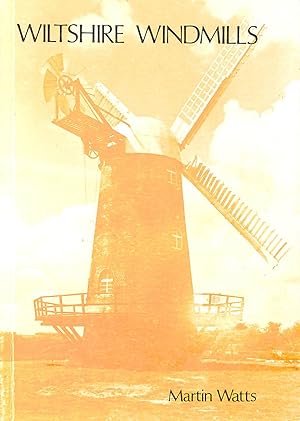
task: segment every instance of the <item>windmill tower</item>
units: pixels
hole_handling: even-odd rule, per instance
[[[87,297],[82,293],[79,308],[73,303],[73,316],[59,295],[58,304],[52,304],[41,297],[35,303],[37,319],[53,326],[72,340],[79,339],[74,326],[80,324],[85,326],[84,339],[98,346],[100,342],[109,353],[119,352],[127,354],[135,342],[137,350],[141,347],[139,339],[147,337],[146,345],[141,349],[144,354],[151,345],[155,351],[163,349],[168,353],[180,343],[187,343],[189,335],[193,332],[194,301],[185,220],[182,186],[182,175],[186,177],[265,259],[277,264],[287,251],[287,243],[235,194],[202,162],[197,158],[187,165],[181,163],[180,152],[190,143],[217,100],[235,74],[251,47],[245,44],[224,46],[179,113],[170,130],[159,120],[149,117],[136,117],[101,83],[96,84],[93,96],[87,93],[79,79],[73,79],[65,73],[62,54],[50,57],[44,80],[45,101],[55,100],[56,114],[53,123],[81,138],[86,156],[98,159],[101,172],[101,182]]]

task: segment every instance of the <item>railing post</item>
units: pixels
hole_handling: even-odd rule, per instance
[[[226,299],[226,315],[231,314],[230,310],[231,310],[229,303],[229,296],[227,296]]]
[[[60,312],[62,315],[63,311],[63,304],[62,295],[59,295],[59,304]],[[56,311],[56,306],[55,308],[55,313]]]
[[[211,311],[212,299],[212,295],[210,294],[208,295],[209,299],[208,305],[209,303],[208,312],[210,315]],[[218,309],[218,314],[219,312],[219,307]]]
[[[85,294],[83,293],[81,293],[81,300],[82,312],[85,313],[85,300],[84,298]]]

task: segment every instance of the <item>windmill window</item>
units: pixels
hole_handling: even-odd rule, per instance
[[[172,240],[173,240],[172,244],[172,248],[176,250],[182,250],[183,248],[183,239],[182,232],[178,230],[177,230],[172,233]]]
[[[112,295],[113,288],[112,283],[113,285],[113,279],[111,278],[105,278],[107,279],[102,279],[101,282],[100,289],[100,293],[103,294]]]
[[[168,176],[168,183],[175,185],[178,185],[179,184],[178,175],[176,171],[172,170],[167,170]]]
[[[106,270],[104,270],[100,275],[99,281],[100,283],[100,294],[102,295],[109,296],[113,294],[113,277],[111,272]]]

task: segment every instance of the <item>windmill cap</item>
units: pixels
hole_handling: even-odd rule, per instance
[[[145,153],[163,155],[180,160],[180,152],[179,145],[175,137],[170,130],[161,120],[151,117],[141,116],[143,117],[135,117],[135,116],[130,119],[130,126],[121,122],[115,128],[115,130],[124,135],[127,139],[127,143],[126,152],[137,153]]]

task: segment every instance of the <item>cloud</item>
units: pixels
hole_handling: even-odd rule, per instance
[[[267,26],[263,39],[265,45],[271,42],[283,42],[288,41],[296,43],[300,43],[300,27],[299,23],[300,9],[300,4],[299,0],[287,0],[283,2],[275,2],[272,0],[227,0],[225,3],[218,0],[205,0],[204,3],[211,15],[225,22],[236,16],[244,16],[249,17],[249,22],[261,22]]]
[[[99,3],[99,13],[89,13],[76,19],[71,23],[82,24],[85,28],[85,26],[90,29],[91,25],[102,25],[106,24],[113,25],[124,25],[124,32],[129,33],[134,30],[134,22],[132,18],[132,12],[130,4],[127,0],[101,0]],[[88,43],[82,43],[82,46],[89,46],[94,44]]]
[[[289,213],[300,207],[300,199],[297,195],[300,185],[300,170],[299,166],[300,146],[300,123],[298,117],[300,113],[300,81],[293,81],[287,87],[284,96],[273,104],[272,108],[260,114],[256,112],[242,109],[237,101],[229,101],[225,107],[225,119],[215,132],[210,150],[212,162],[217,165],[224,175],[233,181],[238,190],[246,185],[246,194],[250,200],[255,201],[254,205],[263,205],[267,214],[271,212],[277,222],[294,238],[294,228],[290,226],[290,221],[281,221],[284,211]],[[257,196],[258,185],[264,193]]]
[[[2,239],[6,231],[6,239],[13,238],[9,226],[14,226],[16,233],[17,251],[16,255],[9,253],[9,248],[6,240],[2,240],[7,247],[1,247],[6,256],[0,270],[2,282],[1,287],[0,313],[4,313],[0,321],[0,329],[7,329],[14,324],[14,317],[17,331],[29,333],[40,329],[39,323],[34,321],[33,300],[42,295],[54,295],[58,294],[86,292],[89,273],[96,209],[94,205],[77,205],[66,209],[60,214],[44,219],[41,223],[33,225],[26,224],[9,212],[4,215],[3,206],[1,210],[1,225]],[[11,309],[10,317],[3,318],[7,313],[7,309]],[[12,264],[13,256],[17,260]]]
[[[298,302],[295,298],[299,296],[300,286],[300,272],[299,268],[300,250],[300,122],[300,81],[294,81],[289,84],[283,97],[273,104],[272,108],[261,114],[243,109],[237,101],[229,101],[225,107],[225,119],[215,131],[210,150],[210,165],[233,190],[286,238],[293,247],[275,270],[271,270],[251,247],[224,219],[215,209],[202,198],[197,198],[191,187],[186,186],[187,210],[191,257],[195,284],[198,290],[241,294],[246,296],[246,318],[253,322],[263,323],[271,319],[288,323],[299,319]]]
[[[133,24],[131,6],[127,0],[103,0],[100,2],[102,15],[104,20],[111,22],[120,23],[130,26]]]
[[[190,51],[197,56],[199,56],[205,64],[209,65],[210,64],[212,59],[217,55],[218,51],[217,47],[215,43],[207,43],[203,44],[196,44],[190,47]]]

